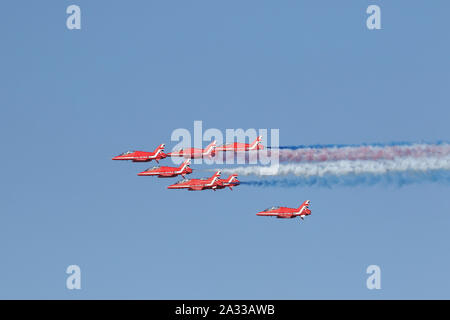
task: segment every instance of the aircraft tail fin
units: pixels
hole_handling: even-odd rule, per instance
[[[311,202],[310,200],[307,200],[303,202],[298,209],[300,211],[305,209],[309,209],[308,208]]]
[[[208,154],[212,153],[212,152],[216,147],[216,140],[212,141],[205,149],[205,153]]]
[[[253,149],[257,147],[261,142],[262,138],[262,136],[258,136],[250,146],[249,150],[250,149]]]
[[[210,179],[215,182],[216,181],[220,178],[221,172],[219,169],[218,171],[216,171]]]
[[[240,183],[237,179],[238,175],[237,174],[233,174],[231,175],[230,175],[226,181],[225,181],[230,190],[232,190],[232,188]]]
[[[186,159],[179,167],[181,169],[186,167],[190,165],[191,164],[191,160],[190,159]]]
[[[165,146],[164,142],[163,144],[161,144],[156,148],[154,152],[155,152],[155,153],[159,151],[163,151],[165,147]]]

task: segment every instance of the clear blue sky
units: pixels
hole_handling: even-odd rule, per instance
[[[449,298],[450,187],[436,184],[420,184],[400,188],[381,186],[350,188],[258,188],[241,185],[232,192],[185,192],[165,189],[171,181],[135,175],[150,165],[110,161],[112,156],[129,149],[151,150],[164,141],[171,148],[170,133],[177,128],[192,128],[194,120],[203,120],[204,128],[280,128],[280,144],[349,143],[431,140],[450,140],[448,95],[450,82],[450,46],[448,35],[449,1],[255,1],[88,1],[84,0],[24,1],[4,1],[0,15],[1,54],[0,93],[1,166],[0,203],[0,298],[141,298],[160,299],[234,298],[295,299],[320,298]],[[303,222],[255,217],[256,212],[272,205],[297,206],[306,199],[312,199],[312,215]],[[66,6],[77,3],[82,9],[82,30],[69,32],[66,27]],[[65,287],[67,265],[78,264],[82,271],[82,291],[69,291]],[[382,30],[370,31],[365,27],[367,5],[380,4],[382,11]],[[381,291],[366,289],[366,267],[372,264],[382,267]]]

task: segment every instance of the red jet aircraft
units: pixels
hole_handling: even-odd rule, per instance
[[[192,173],[192,169],[189,166],[192,160],[188,159],[187,159],[178,167],[169,167],[165,166],[161,167],[156,167],[150,168],[142,172],[138,173],[139,176],[158,176],[159,178],[174,177],[180,175],[184,178],[186,174],[188,174]]]
[[[172,185],[168,186],[169,189],[187,189],[191,191],[195,191],[199,190],[210,189],[215,185],[219,179],[221,171],[217,171],[211,178],[198,179],[182,180]]]
[[[168,178],[175,177],[179,175],[183,176],[183,179],[186,174],[188,174],[192,173],[192,169],[188,167],[191,163],[191,159],[187,159],[178,167],[157,167],[149,168],[146,170],[138,173],[138,176],[158,176],[158,178]]]
[[[166,144],[161,144],[156,148],[154,152],[136,151],[128,151],[119,155],[120,156],[113,157],[112,160],[131,160],[134,162],[146,162],[154,160],[159,163],[159,160],[162,159],[166,158],[168,156],[163,152],[165,145]]]
[[[206,148],[202,149],[197,148],[193,148],[181,149],[182,150],[172,152],[167,154],[167,156],[174,157],[196,158],[202,158],[207,156],[210,157],[214,155],[214,153],[216,146],[216,141],[214,140],[213,142],[209,144]]]
[[[292,218],[299,217],[303,220],[305,216],[310,215],[311,211],[308,207],[310,204],[310,200],[305,200],[299,208],[276,207],[269,208],[256,214],[256,215],[261,216],[275,216],[278,218],[288,218],[288,219]]]
[[[244,151],[259,150],[264,149],[264,146],[260,144],[262,139],[262,136],[260,136],[256,138],[254,142],[250,144],[244,143],[237,143],[237,142],[230,144],[224,145],[217,147],[215,151],[233,151],[235,152],[240,151]]]

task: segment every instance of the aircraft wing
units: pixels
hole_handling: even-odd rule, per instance
[[[174,173],[162,172],[157,175],[165,177],[170,177],[174,175],[172,174]]]
[[[277,216],[280,214],[276,213],[260,213],[257,215],[264,216]]]
[[[189,188],[192,190],[198,191],[203,189],[203,186],[194,186]]]

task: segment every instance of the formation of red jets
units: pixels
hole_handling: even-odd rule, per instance
[[[251,144],[237,142],[217,147],[215,141],[211,142],[205,149],[193,148],[189,148],[183,149],[169,153],[164,153],[165,144],[159,145],[153,152],[139,151],[128,151],[112,158],[112,160],[129,160],[133,162],[148,162],[154,160],[159,164],[159,160],[169,157],[183,157],[187,159],[178,167],[161,166],[153,167],[139,173],[138,176],[156,176],[159,178],[168,178],[180,175],[185,178],[185,175],[193,173],[190,167],[191,159],[210,157],[215,155],[217,151],[225,152],[229,151],[238,152],[257,150],[261,150],[265,147],[261,144],[262,136],[260,136]],[[228,187],[231,190],[240,184],[236,174],[232,174],[226,179],[220,179],[221,172],[217,171],[210,178],[192,179],[185,179],[178,182],[169,186],[168,189],[186,189],[190,191],[213,190],[223,189]],[[273,216],[279,218],[292,218],[299,217],[303,220],[305,216],[310,215],[311,211],[309,208],[310,200],[306,200],[298,208],[278,207],[272,207],[257,213],[258,216]]]
[[[193,173],[190,167],[191,159],[209,157],[215,156],[216,141],[212,141],[205,149],[193,148],[183,149],[169,153],[164,153],[165,144],[159,145],[153,152],[137,151],[129,151],[112,158],[114,160],[130,160],[134,162],[148,162],[154,160],[159,163],[159,160],[169,157],[182,157],[187,158],[179,167],[159,166],[150,168],[137,174],[140,176],[156,176],[160,178],[168,178],[180,175],[185,179],[185,175]],[[220,179],[221,172],[217,171],[214,175],[209,178],[195,179],[188,179],[182,180],[167,187],[170,189],[186,189],[192,191],[206,190],[209,189],[214,190],[223,189],[227,187],[231,190],[234,187],[240,184],[236,174],[232,174],[226,179]],[[235,144],[222,146],[223,150],[234,150],[230,148],[236,145],[235,151],[259,149],[258,146],[261,140],[260,136],[251,144]]]

